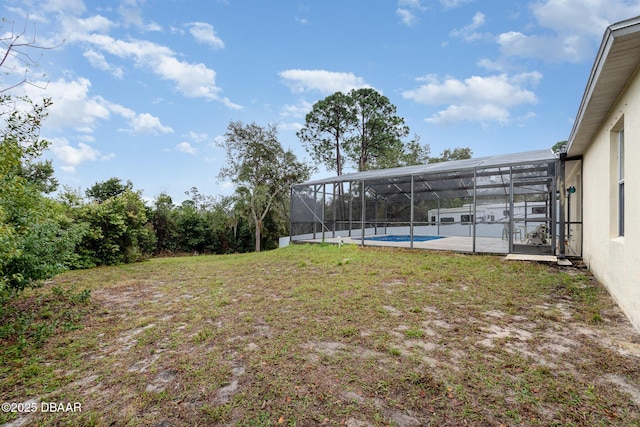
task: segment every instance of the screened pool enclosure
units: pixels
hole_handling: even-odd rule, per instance
[[[549,149],[515,154],[354,173],[293,185],[291,196],[291,241],[354,243],[362,245],[387,245],[417,248],[450,250],[463,252],[555,254],[580,255],[580,220],[574,194],[574,208],[566,210],[567,190],[563,191],[565,163],[560,161]],[[572,210],[574,214],[570,221],[566,218]]]

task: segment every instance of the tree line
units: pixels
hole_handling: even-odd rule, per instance
[[[20,290],[68,269],[75,269],[134,262],[156,255],[207,253],[222,254],[274,248],[278,246],[278,237],[288,233],[289,186],[294,183],[308,178],[308,168],[297,161],[291,152],[282,150],[275,136],[275,128],[269,128],[262,136],[251,134],[245,138],[247,130],[261,131],[256,125],[245,126],[233,122],[229,128],[229,170],[223,169],[219,176],[231,178],[237,186],[235,194],[227,197],[203,196],[195,186],[185,193],[188,199],[176,205],[168,194],[160,194],[150,203],[145,203],[140,190],[134,189],[133,183],[115,177],[95,184],[83,191],[66,187],[55,196],[58,185],[50,161],[37,161],[49,144],[33,133],[46,115],[47,102],[34,106],[30,112],[9,115],[0,147],[0,290]]]

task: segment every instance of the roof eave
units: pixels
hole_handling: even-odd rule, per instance
[[[614,99],[604,99],[598,98],[598,90],[603,83],[602,79],[603,71],[609,63],[612,54],[616,49],[616,43],[621,37],[640,32],[640,16],[613,24],[606,29],[598,53],[594,62],[568,142],[568,154],[571,156],[582,155],[601,125],[594,129],[592,125],[588,127],[584,124],[589,120],[596,120],[599,125],[609,114],[636,68],[637,64],[631,69],[615,70],[617,74],[614,79],[619,83],[619,91]],[[594,112],[592,107],[594,101],[606,101],[607,108],[603,111]],[[636,52],[635,58],[640,58],[640,44],[635,48]]]

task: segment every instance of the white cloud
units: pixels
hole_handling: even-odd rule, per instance
[[[500,46],[500,50],[503,55],[510,56],[537,58],[552,62],[557,61],[561,61],[578,62],[592,56],[591,48],[592,44],[588,38],[577,36],[579,35],[558,35],[548,36],[526,35],[522,33],[513,31],[505,33],[499,35],[497,41]]]
[[[526,87],[535,85],[541,80],[542,75],[536,72],[511,75],[503,74],[485,77],[475,76],[462,80],[449,77],[442,80],[432,75],[424,77],[418,80],[425,83],[417,89],[403,92],[403,97],[419,103],[430,105],[448,105],[445,109],[438,112],[425,120],[437,124],[447,124],[464,121],[508,123],[511,117],[511,109],[524,104],[534,104],[538,101],[536,95]]]
[[[132,128],[130,131],[137,134],[149,134],[170,133],[174,132],[172,128],[167,126],[163,126],[158,118],[148,113],[143,113],[138,115],[130,121],[130,125]]]
[[[49,140],[51,143],[51,150],[57,159],[59,159],[63,164],[60,169],[70,173],[75,172],[76,167],[85,162],[102,161],[108,160],[114,158],[115,154],[102,155],[99,151],[82,142],[78,143],[77,147],[70,145],[68,140],[64,138],[54,138]]]
[[[141,134],[173,133],[173,128],[163,125],[158,118],[148,113],[138,113],[124,106],[109,101],[100,96],[94,96],[90,95],[91,83],[87,78],[78,78],[70,82],[62,79],[52,82],[35,82],[38,86],[47,87],[46,96],[52,98],[54,102],[48,110],[49,114],[44,126],[48,128],[62,129],[72,129],[84,133],[92,133],[101,121],[111,120],[113,114],[126,119],[129,127],[126,131]],[[27,95],[34,100],[42,96],[42,92],[37,92],[36,86],[24,85]]]
[[[234,109],[242,108],[228,99],[220,96],[221,89],[216,85],[216,72],[201,63],[191,63],[176,59],[177,54],[169,48],[149,41],[132,39],[128,41],[114,38],[106,34],[93,32],[94,25],[85,25],[89,20],[69,19],[64,20],[63,32],[68,41],[88,44],[96,51],[133,61],[134,65],[142,69],[150,71],[160,78],[171,82],[177,91],[190,98],[202,98],[219,101],[229,108]]]
[[[156,134],[174,133],[173,128],[161,124],[160,119],[148,113],[142,113],[138,114],[134,111],[124,106],[107,101],[100,97],[98,97],[105,106],[110,112],[120,116],[127,120],[129,128],[121,130],[134,134]]]
[[[217,98],[217,94],[221,91],[215,84],[215,80],[216,74],[214,70],[208,68],[203,64],[192,64],[181,61],[172,56],[164,55],[153,59],[156,73],[164,79],[169,80],[176,83],[181,92],[188,97],[192,97]]]
[[[535,2],[530,6],[538,22],[542,27],[550,29],[560,34],[566,34],[587,35],[598,40],[602,37],[604,30],[609,24],[640,14],[640,5],[637,1],[621,0],[547,0]]]
[[[221,49],[225,47],[224,43],[215,33],[214,27],[211,24],[203,22],[195,22],[187,24],[191,34],[197,41],[201,43],[206,44],[216,49]]]
[[[184,135],[195,142],[200,143],[205,141],[209,139],[209,135],[206,133],[198,133],[191,131]]]
[[[158,24],[154,22],[145,23],[142,14],[142,9],[138,3],[144,3],[144,0],[139,2],[136,0],[123,0],[117,10],[122,19],[124,27],[136,26],[140,31],[161,31],[162,27]]]
[[[421,0],[398,0],[398,8],[396,9],[396,13],[400,18],[403,24],[410,27],[416,25],[419,20],[417,13],[424,12],[427,8],[422,5]]]
[[[545,0],[532,3],[530,7],[539,27],[548,32],[536,34],[529,34],[518,31],[511,31],[500,34],[497,39],[502,55],[541,59],[547,61],[564,61],[575,62],[587,60],[593,57],[594,48],[600,41],[606,27],[615,22],[640,14],[640,5],[637,1],[619,0]]]
[[[155,22],[150,22],[146,24],[145,25],[144,29],[145,31],[154,32],[159,32],[163,31],[163,27],[159,24]]]
[[[120,116],[128,120],[133,120],[136,116],[136,112],[122,105],[113,103],[104,99],[103,97],[96,97],[110,112]]]
[[[130,26],[132,25],[140,28],[144,26],[142,17],[142,13],[135,1],[133,2],[129,1],[127,5],[126,2],[121,3],[118,8],[118,12],[122,18],[125,26]]]
[[[181,152],[194,155],[196,154],[196,150],[195,149],[190,143],[186,142],[182,142],[176,145],[176,149]]]
[[[63,36],[68,40],[74,40],[74,37],[81,37],[86,34],[91,33],[96,33],[107,34],[116,24],[107,18],[100,15],[96,15],[82,19],[69,15],[61,16],[61,22],[63,29]]]
[[[288,118],[289,117],[300,118],[304,118],[308,112],[310,112],[313,106],[313,104],[303,100],[299,104],[295,105],[290,105],[288,104],[283,107],[280,113],[280,116]]]
[[[119,79],[123,79],[124,71],[122,68],[114,66],[108,63],[103,55],[93,50],[88,50],[83,53],[83,55],[89,62],[93,67],[103,71],[107,71],[115,77]]]
[[[509,110],[503,106],[489,103],[482,105],[471,105],[465,104],[448,106],[445,110],[441,110],[431,117],[426,119],[427,122],[431,123],[444,125],[466,121],[486,123],[487,122],[497,122],[501,124],[506,124],[510,118]]]
[[[423,8],[421,0],[398,0],[398,4],[399,6],[403,6],[418,10],[424,10],[425,8],[424,6]]]
[[[48,12],[63,13],[69,13],[73,14],[78,15],[86,11],[86,8],[84,4],[83,0],[44,0],[46,1],[36,2],[38,7],[37,9],[41,9]],[[28,1],[26,2],[32,9],[34,5],[33,2]]]
[[[413,26],[418,22],[418,18],[417,17],[411,10],[403,8],[399,8],[396,10],[396,14],[401,17],[400,18],[403,24],[407,26]]]
[[[89,95],[91,83],[87,78],[77,78],[76,80],[68,81],[61,79],[51,82],[35,82],[39,85],[47,87],[45,96],[50,97],[55,101],[49,109],[49,114],[45,126],[61,129],[71,128],[81,132],[92,132],[99,120],[107,120],[110,116],[110,112],[99,97],[93,97]],[[33,100],[41,97],[41,92],[37,93],[34,88],[26,85],[27,93]]]
[[[459,7],[465,4],[472,2],[476,0],[440,0],[441,5],[446,9],[450,9]]]
[[[460,38],[468,42],[470,42],[485,38],[484,34],[476,31],[485,24],[486,21],[484,13],[478,12],[473,16],[471,23],[464,27],[460,29],[456,29],[451,31],[450,35],[454,37]]]
[[[307,70],[293,69],[280,72],[279,74],[284,80],[286,85],[295,93],[301,93],[307,91],[316,91],[325,94],[330,94],[338,91],[347,92],[352,89],[369,87],[361,77],[357,77],[353,73],[339,72],[334,72],[323,70]]]
[[[179,27],[171,26],[169,26],[169,30],[171,34],[173,34],[184,35],[185,33],[184,29]]]
[[[487,58],[481,58],[477,63],[477,65],[487,70],[492,71],[503,71],[508,68],[508,64],[503,63],[506,62],[501,58],[495,61]]]
[[[296,132],[304,127],[304,124],[299,122],[282,122],[280,123],[279,124],[279,129],[285,131],[292,131]]]

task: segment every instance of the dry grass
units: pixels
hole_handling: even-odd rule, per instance
[[[0,401],[82,402],[82,413],[37,413],[18,418],[16,414],[0,413],[0,423],[28,421],[29,425],[190,426],[200,425],[281,426],[343,425],[350,426],[515,426],[636,426],[640,421],[640,339],[602,288],[582,269],[561,270],[546,265],[504,261],[498,257],[370,248],[298,245],[284,249],[258,254],[157,259],[138,264],[66,273],[49,284],[71,293],[90,287],[92,304],[80,330],[61,331],[39,348],[29,348],[21,354],[8,351],[17,344],[8,338],[1,342]],[[47,286],[24,296],[22,305],[47,292]]]

